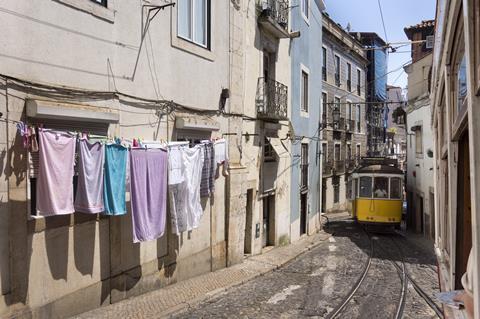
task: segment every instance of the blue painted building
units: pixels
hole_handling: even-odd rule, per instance
[[[291,237],[292,241],[304,234],[312,232],[319,228],[321,197],[321,164],[319,155],[321,147],[319,139],[320,133],[322,78],[322,12],[325,8],[323,0],[293,0],[291,4],[291,32],[300,32],[300,36],[291,40],[291,122],[293,127],[291,153],[292,157],[291,174]]]

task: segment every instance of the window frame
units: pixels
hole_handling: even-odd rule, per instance
[[[362,70],[359,68],[357,68],[357,95],[360,96],[361,96],[361,87],[362,89],[361,82]]]
[[[390,199],[395,199],[400,200],[403,198],[402,191],[402,178],[398,177],[390,177],[390,181],[389,196]],[[395,198],[392,194],[392,188],[393,182],[394,180],[398,180],[398,196],[396,197]]]
[[[348,92],[352,92],[352,64],[350,62],[346,62],[347,68],[347,90]]]
[[[304,189],[308,189],[309,179],[309,144],[307,143],[301,143],[300,166],[301,164],[300,170],[301,188]],[[304,183],[305,180],[305,185]]]
[[[334,58],[335,76],[335,85],[338,87],[342,86],[341,85],[341,59],[340,55],[336,54],[334,54]],[[338,80],[337,78],[338,76]]]
[[[200,47],[211,51],[211,0],[179,0],[178,2],[177,17],[176,36],[181,39]],[[205,23],[204,27],[205,27],[204,35],[205,39],[205,44],[202,43],[195,40],[195,4],[200,1],[205,1],[205,9],[204,13]],[[180,34],[180,25],[181,21],[180,16],[180,1],[187,1],[191,4],[190,13],[190,27],[191,39],[187,36]]]
[[[360,176],[359,179],[359,186],[358,198],[365,198],[369,199],[373,198],[373,178],[370,176]],[[367,196],[362,195],[362,180],[364,179],[370,179],[369,188],[370,186],[369,193],[371,195]]]
[[[362,133],[361,116],[361,106],[360,104],[356,104],[356,108],[355,106],[356,112],[356,119],[355,119],[357,123],[356,128],[357,133]]]
[[[374,199],[389,199],[389,196],[390,178],[386,176],[375,176],[373,179],[372,195]],[[377,180],[381,180],[379,179],[386,180],[386,187],[387,185],[386,193],[385,197],[380,197],[376,195],[377,187]]]
[[[328,58],[328,52],[327,47],[323,46],[322,47],[322,80],[324,81],[328,81],[328,74],[327,70]]]
[[[310,12],[310,0],[301,0],[301,13],[303,18],[307,24],[309,24]]]
[[[422,125],[419,125],[415,130],[415,153],[417,157],[423,156],[423,129]]]
[[[300,80],[300,111],[305,114],[308,114],[309,110],[309,70],[305,66],[301,65]]]

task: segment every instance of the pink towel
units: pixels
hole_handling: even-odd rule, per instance
[[[37,209],[40,215],[46,216],[55,215],[69,214],[74,212],[73,199],[73,186],[74,164],[76,137],[68,133],[43,129],[39,129],[39,171],[37,185]]]

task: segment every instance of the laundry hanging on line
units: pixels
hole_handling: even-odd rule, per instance
[[[69,214],[75,211],[87,213],[103,213],[107,215],[123,215],[127,213],[125,192],[130,185],[132,211],[133,233],[134,242],[151,240],[162,236],[165,230],[166,210],[166,201],[170,200],[172,215],[171,222],[174,234],[192,230],[199,226],[203,211],[200,199],[202,179],[206,183],[205,194],[211,195],[214,191],[214,182],[217,165],[228,163],[225,140],[205,141],[192,147],[186,142],[146,142],[138,140],[137,145],[141,147],[130,149],[123,145],[125,140],[116,139],[115,143],[105,144],[104,140],[92,143],[83,136],[79,137],[74,133],[39,128],[39,174],[37,184],[37,211],[43,216]],[[73,177],[75,173],[75,147],[76,143],[78,152],[77,174],[77,191],[73,197]],[[28,144],[31,153],[35,151],[31,137]],[[127,186],[127,172],[131,180]],[[205,171],[207,173],[203,179],[201,173]],[[219,148],[219,156],[214,152]],[[29,132],[30,137],[36,135]],[[167,187],[167,171],[169,184]]]
[[[77,147],[79,156],[78,157],[78,179],[77,188],[74,205],[75,211],[86,213],[100,213],[104,211],[103,190],[104,192],[104,167],[105,149],[103,144],[99,142],[91,143],[84,138],[78,139]]]
[[[133,232],[133,241],[138,242],[152,240],[159,238],[164,234],[166,220],[167,198],[167,151],[162,149],[132,149],[130,152],[131,203]]]
[[[37,211],[42,216],[61,215],[74,213],[73,197],[73,188],[74,164],[76,137],[69,133],[43,129],[39,129],[39,138],[40,142],[39,155],[39,172],[37,184]]]

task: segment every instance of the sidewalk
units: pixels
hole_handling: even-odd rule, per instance
[[[194,305],[211,297],[229,288],[239,285],[259,276],[278,268],[326,240],[330,235],[324,232],[320,232],[309,237],[304,237],[291,245],[275,248],[261,255],[249,257],[242,263],[215,272],[209,273],[139,296],[88,312],[72,318],[110,318],[121,319],[132,318],[157,318],[164,317]]]

